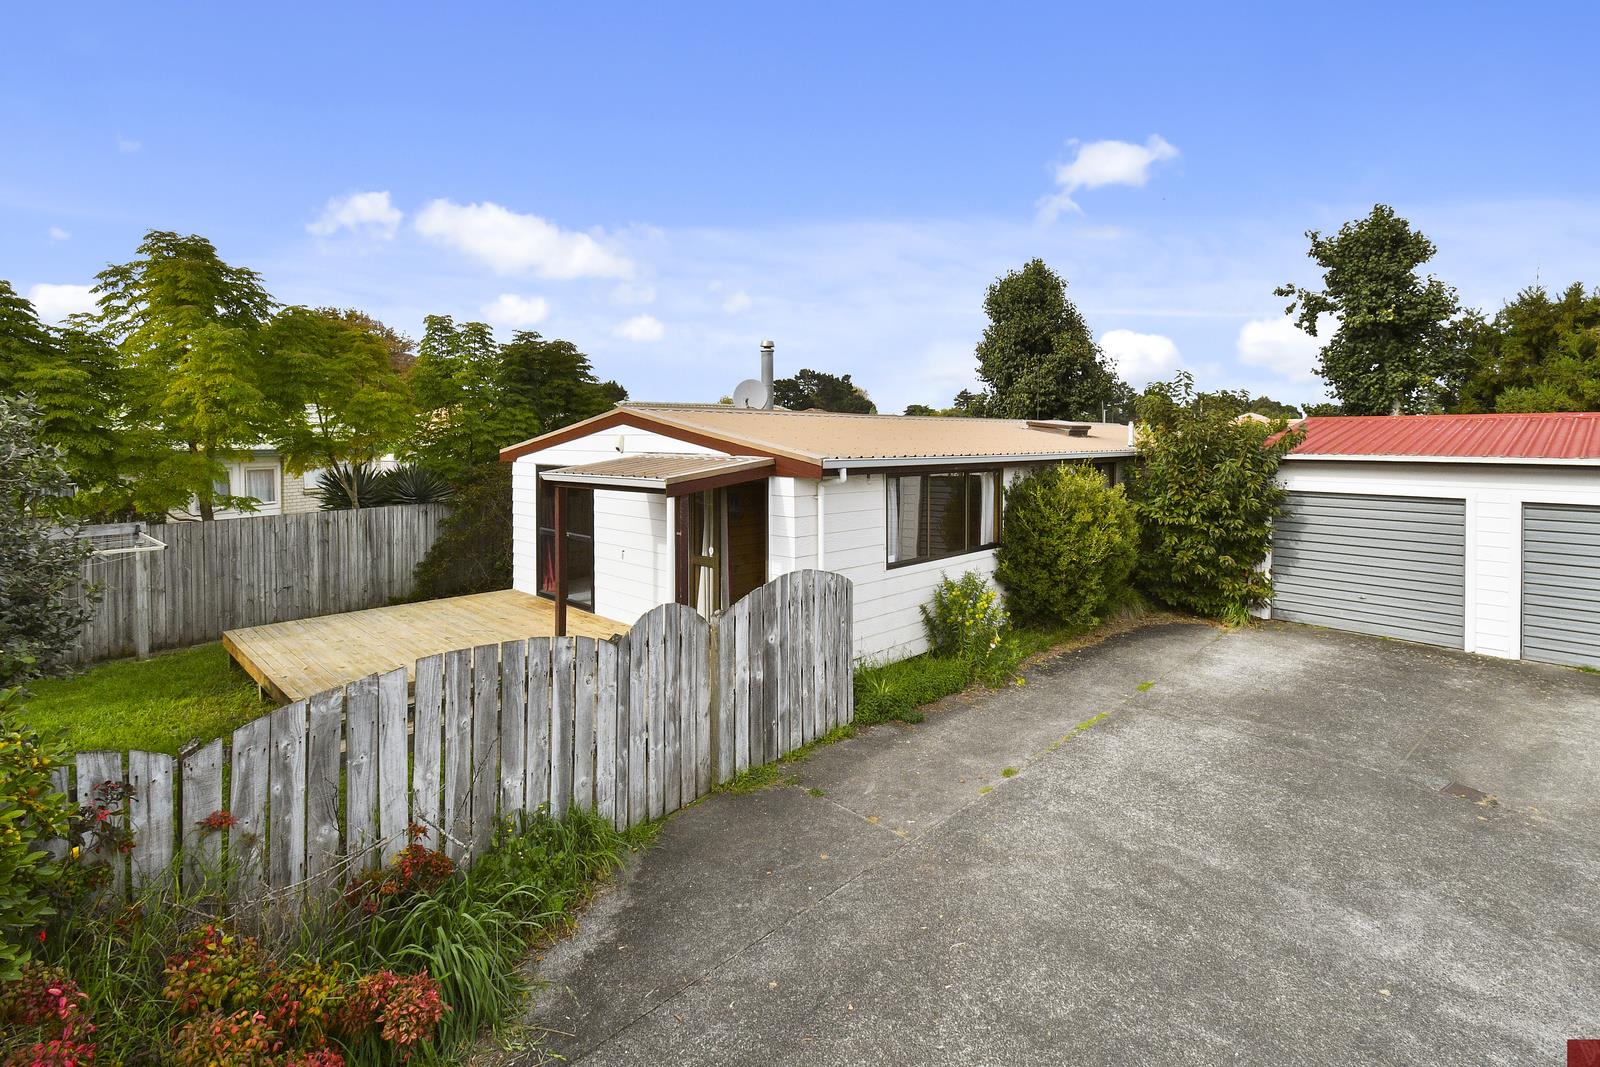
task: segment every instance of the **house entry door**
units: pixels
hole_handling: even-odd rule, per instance
[[[767,580],[767,503],[766,480],[760,481],[695,493],[678,498],[679,506],[688,508],[689,528],[689,603],[706,616],[725,609]]]

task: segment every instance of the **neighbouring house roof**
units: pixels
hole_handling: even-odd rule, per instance
[[[1061,459],[1133,456],[1127,425],[929,416],[862,415],[809,411],[757,410],[718,406],[623,404],[602,415],[504,449],[501,460],[510,460],[619,425],[640,428],[734,454],[773,457],[778,475],[818,477],[823,470],[939,465],[1000,461],[1035,462]]]
[[[552,483],[665,492],[668,496],[765,477],[775,465],[773,458],[740,456],[726,457],[681,454],[641,453],[544,472],[541,478]]]
[[[1315,416],[1300,421],[1306,432],[1305,439],[1288,454],[1290,459],[1470,462],[1565,464],[1600,464],[1600,413],[1538,413],[1524,414],[1420,415],[1398,416]]]

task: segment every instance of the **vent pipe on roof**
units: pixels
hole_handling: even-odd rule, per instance
[[[764,340],[760,346],[761,356],[761,379],[764,386],[766,398],[763,409],[770,410],[774,405],[774,361],[775,343],[771,340]]]

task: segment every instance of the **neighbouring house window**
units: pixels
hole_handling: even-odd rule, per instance
[[[245,469],[244,495],[251,497],[262,504],[276,504],[278,500],[278,470],[274,467],[255,467]]]
[[[886,480],[887,563],[897,565],[946,558],[994,547],[998,543],[1000,518],[1000,472],[994,471],[889,476]]]

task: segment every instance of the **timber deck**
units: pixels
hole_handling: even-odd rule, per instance
[[[254,680],[280,701],[300,700],[369,675],[405,666],[414,681],[414,661],[435,653],[522,638],[554,634],[554,604],[546,599],[511,589],[487,593],[384,607],[225,631],[221,638],[226,651]],[[568,607],[568,635],[605,639],[627,631],[629,626]]]

